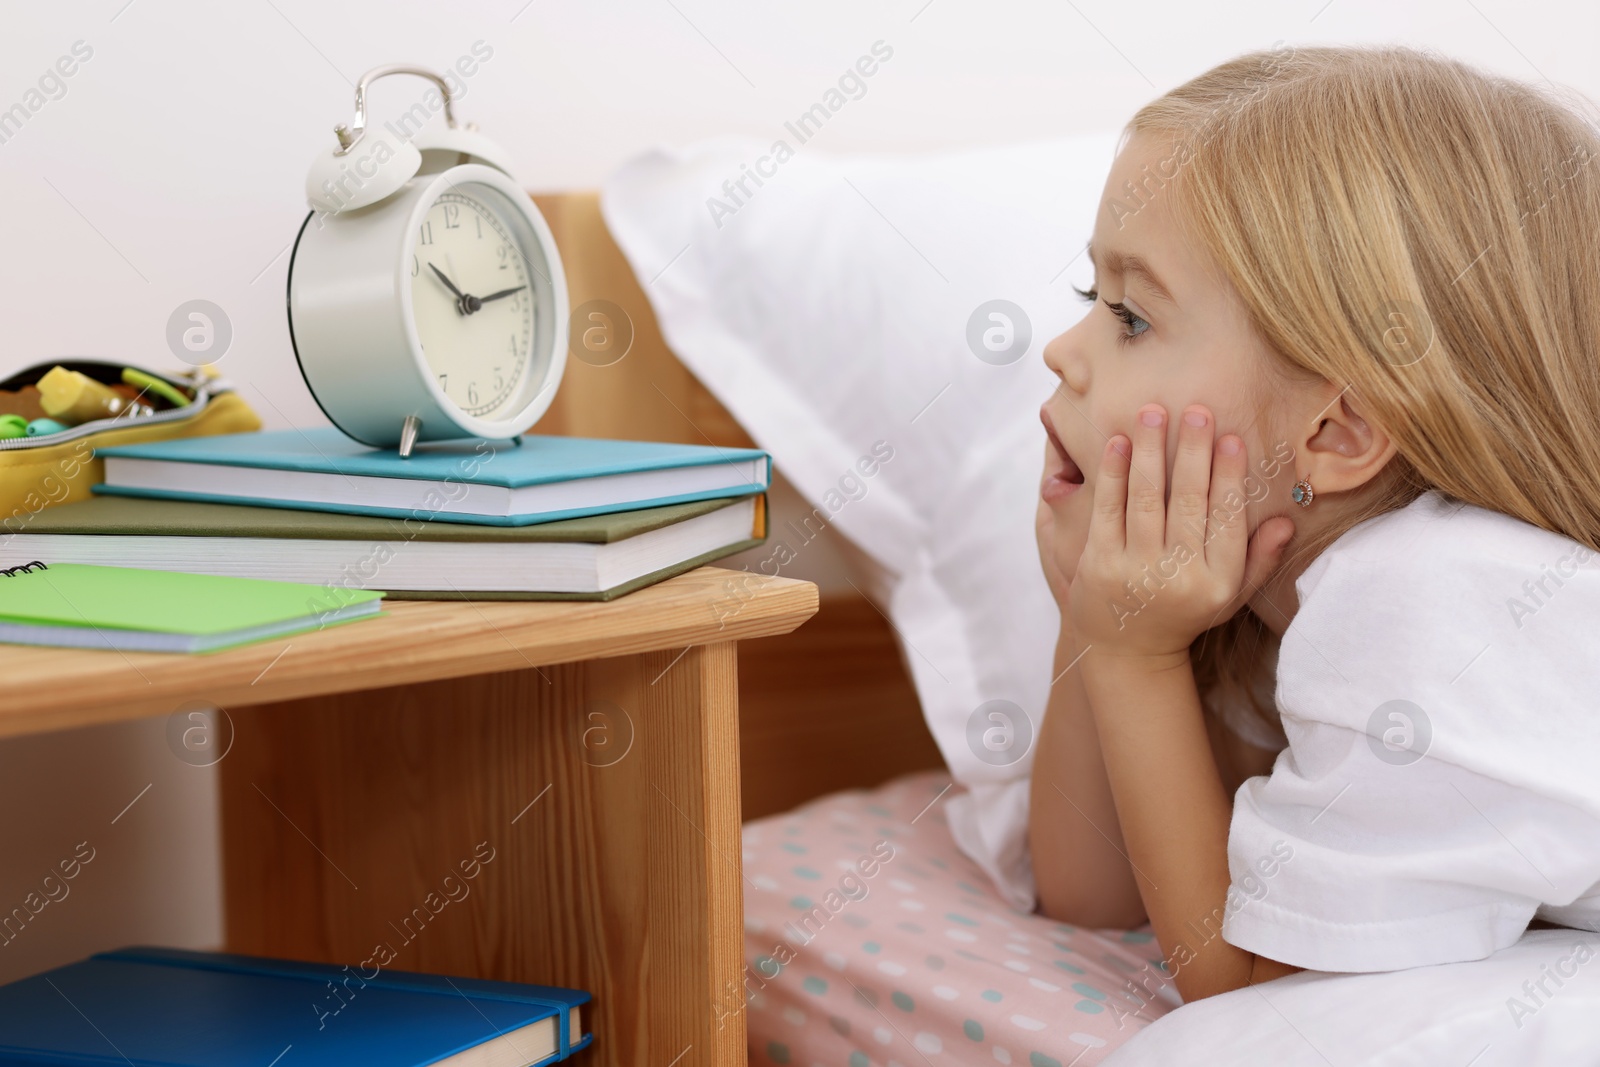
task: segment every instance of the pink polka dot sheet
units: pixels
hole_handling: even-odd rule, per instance
[[[732,1012],[746,1011],[751,1067],[921,1067],[928,1064],[995,1064],[1034,1067],[1091,1067],[1179,1003],[1148,927],[1128,932],[1084,930],[1008,907],[983,872],[954,845],[942,808],[952,789],[947,772],[925,772],[896,779],[874,791],[851,791],[823,797],[791,812],[750,822],[744,828],[746,962],[743,989],[730,989],[716,1009],[721,1026]]]

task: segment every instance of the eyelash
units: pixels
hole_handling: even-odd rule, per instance
[[[1119,345],[1127,345],[1147,331],[1150,325],[1148,321],[1135,314],[1123,304],[1105,301],[1106,305],[1118,319],[1131,330],[1135,323],[1142,323],[1145,328],[1132,333],[1119,332],[1116,336]],[[1086,291],[1073,286],[1074,291],[1084,300],[1092,304],[1098,299],[1098,292],[1094,288]]]

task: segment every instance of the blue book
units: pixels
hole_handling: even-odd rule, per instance
[[[418,444],[409,458],[361,444],[332,427],[198,437],[98,449],[106,467],[105,482],[93,488],[96,493],[269,506],[409,519],[516,526],[702,500],[744,496],[766,491],[770,478],[770,456],[761,450],[697,445],[525,434],[520,443],[475,439]]]
[[[102,954],[0,987],[0,1067],[79,1065],[143,1067],[350,1067],[534,1065],[553,1063],[590,1044],[594,1035],[582,1031],[579,1008],[591,998],[579,990],[395,971],[333,966],[215,953],[136,947]]]

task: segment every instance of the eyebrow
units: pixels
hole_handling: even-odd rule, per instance
[[[1115,249],[1107,249],[1104,254],[1105,260],[1103,265],[1105,270],[1120,275],[1133,275],[1143,280],[1156,296],[1175,307],[1177,303],[1145,259],[1135,254],[1123,253]],[[1095,249],[1090,245],[1087,249],[1091,262],[1097,262]]]

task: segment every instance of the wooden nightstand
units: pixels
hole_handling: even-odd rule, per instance
[[[1,646],[0,738],[136,717],[168,716],[195,702],[221,706],[235,727],[232,745],[220,762],[227,950],[346,964],[370,976],[374,966],[578,987],[596,996],[585,1026],[598,1036],[578,1063],[662,1067],[744,1064],[742,887],[736,641],[790,632],[817,611],[817,592],[810,583],[705,567],[608,603],[388,602],[379,618],[201,657]]]

